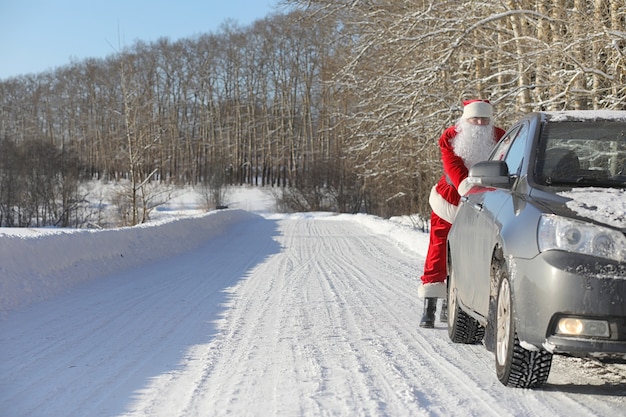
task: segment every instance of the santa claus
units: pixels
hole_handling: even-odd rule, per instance
[[[419,296],[424,298],[424,311],[420,326],[433,329],[436,309],[437,298],[443,298],[440,320],[447,321],[446,285],[445,281],[447,277],[446,264],[446,239],[457,211],[460,197],[469,191],[467,179],[469,168],[476,163],[487,159],[492,149],[506,131],[493,125],[493,108],[489,100],[469,100],[464,102],[463,114],[455,126],[448,127],[439,139],[444,174],[431,191],[429,202],[432,210],[429,246],[421,279],[422,283],[419,289]]]

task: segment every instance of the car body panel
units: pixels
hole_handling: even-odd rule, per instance
[[[516,314],[519,338],[534,346],[540,346],[554,352],[579,352],[589,349],[611,352],[625,353],[626,333],[623,323],[626,319],[626,266],[614,262],[598,263],[596,258],[558,251],[548,251],[532,259],[522,259],[516,258],[511,260],[512,268],[516,275],[513,291],[516,295]],[[584,317],[609,318],[614,326],[611,339],[591,341],[579,340],[572,338],[558,337],[554,335],[554,321],[557,314],[565,314]]]

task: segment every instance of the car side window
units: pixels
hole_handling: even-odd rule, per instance
[[[524,153],[528,137],[529,127],[528,123],[523,123],[512,128],[503,136],[491,153],[490,160],[501,160],[506,161],[510,175],[519,175],[519,174],[524,157]]]
[[[490,160],[503,160],[508,151],[509,148],[513,140],[516,136],[522,126],[517,126],[511,130],[504,136],[500,140],[494,149],[491,154]]]
[[[525,123],[521,126],[511,144],[504,160],[507,164],[510,175],[519,175],[524,158],[526,145],[528,139],[529,125]]]

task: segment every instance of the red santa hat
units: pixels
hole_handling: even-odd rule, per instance
[[[462,118],[467,119],[475,117],[488,118],[492,118],[493,112],[493,107],[489,101],[490,100],[471,99],[473,100],[467,100],[463,102],[464,108]]]

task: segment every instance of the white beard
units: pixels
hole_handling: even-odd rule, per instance
[[[462,158],[467,168],[471,168],[475,163],[487,160],[488,157],[495,145],[494,127],[492,123],[485,125],[473,125],[469,123],[464,119],[460,119],[456,125],[457,134],[454,138],[452,144],[455,154]]]

